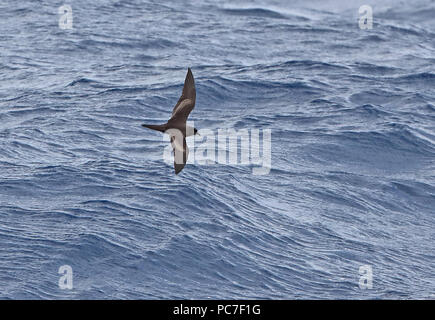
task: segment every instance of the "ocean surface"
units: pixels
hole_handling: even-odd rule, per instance
[[[0,299],[435,299],[435,1],[343,1],[226,1],[204,0],[195,1],[71,0],[72,30],[59,27],[61,1],[0,1]],[[189,163],[178,176],[162,156],[168,144],[161,133],[142,128],[141,123],[165,123],[179,98],[188,66],[192,68],[197,88],[196,106],[189,118],[198,129],[214,131],[222,129],[271,131],[271,162],[268,174],[253,175],[255,164]],[[359,7],[365,4],[373,8],[373,28],[361,29]],[[71,266],[72,279],[58,272],[61,266]],[[188,138],[188,144],[201,144],[201,137]],[[62,287],[70,282],[72,289]]]

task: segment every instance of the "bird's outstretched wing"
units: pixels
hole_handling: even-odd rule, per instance
[[[174,165],[175,173],[178,174],[184,167],[187,161],[189,150],[184,135],[183,137],[182,146],[180,141],[173,136],[171,136],[171,144],[173,148],[174,154]]]
[[[196,97],[196,92],[194,78],[192,72],[189,67],[185,80],[183,89],[182,94],[174,108],[172,114],[171,120],[178,120],[187,121],[187,118],[193,109],[195,105]]]

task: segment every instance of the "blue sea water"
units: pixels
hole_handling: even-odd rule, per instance
[[[71,1],[73,30],[60,29],[58,9],[64,1],[1,0],[0,13],[0,299],[206,299],[210,298],[271,299],[433,299],[435,295],[435,6],[434,0],[402,1],[283,1],[161,1],[117,0]],[[162,123],[168,119],[181,91],[187,67],[191,67],[196,80],[197,102],[190,118],[199,129],[271,129],[271,173],[253,176],[252,165],[188,164],[178,176],[161,158],[167,144],[160,133],[142,128],[141,123]],[[373,29],[360,29],[358,9],[365,3],[373,7]],[[73,272],[73,289],[59,288],[59,266],[70,265]],[[372,289],[360,289],[360,266],[372,268]]]

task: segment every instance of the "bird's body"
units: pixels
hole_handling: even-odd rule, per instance
[[[196,90],[193,75],[189,67],[185,80],[182,94],[174,108],[171,117],[166,124],[158,125],[150,125],[144,124],[141,126],[169,134],[171,138],[171,142],[174,152],[174,165],[175,173],[178,174],[184,167],[187,161],[189,151],[186,142],[185,138],[196,134],[198,129],[188,126],[186,123],[188,116],[195,106],[196,96]]]

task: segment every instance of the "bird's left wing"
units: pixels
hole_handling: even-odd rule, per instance
[[[193,109],[195,105],[196,99],[196,93],[194,77],[190,68],[188,70],[185,80],[183,89],[182,94],[178,101],[173,110],[171,119],[178,119],[186,121],[188,116]]]

